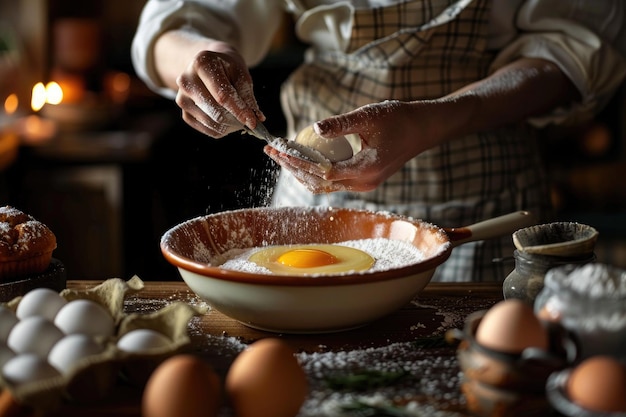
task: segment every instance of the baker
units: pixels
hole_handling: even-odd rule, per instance
[[[293,16],[297,37],[309,45],[303,64],[285,81],[280,95],[290,138],[311,124],[317,134],[327,138],[352,137],[355,156],[324,169],[268,146],[264,151],[283,167],[273,195],[275,205],[331,205],[392,212],[423,219],[444,227],[470,224],[515,210],[530,210],[543,222],[550,217],[550,198],[543,166],[537,147],[537,130],[547,125],[579,123],[589,120],[606,105],[626,76],[626,10],[622,0],[584,0],[573,2],[554,0],[514,0],[503,2],[484,0],[343,0],[213,0],[185,1],[149,0],[144,8],[132,46],[132,58],[138,75],[155,91],[176,101],[187,124],[210,137],[220,138],[245,127],[251,129],[266,118],[256,101],[249,69],[264,60],[285,10]],[[438,268],[433,281],[502,280],[512,268],[492,261],[514,252],[510,235],[494,240],[465,244],[455,249],[450,259]]]

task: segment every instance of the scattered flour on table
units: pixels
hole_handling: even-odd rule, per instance
[[[410,302],[417,307],[426,308],[430,308],[434,309],[437,316],[441,316],[441,321],[439,326],[434,333],[441,334],[449,329],[460,325],[462,326],[464,320],[467,314],[459,312],[444,311],[436,306],[428,304],[423,304],[416,299]],[[411,329],[414,330],[418,328],[427,328],[423,323],[418,323],[413,325]]]
[[[300,411],[298,417],[335,416],[355,416],[354,412],[347,412],[344,407],[359,402],[377,406],[395,405],[402,412],[401,416],[457,416],[461,414],[451,411],[443,411],[443,409],[459,409],[464,405],[460,399],[460,378],[456,356],[447,354],[438,355],[436,349],[422,349],[410,342],[390,343],[386,346],[335,352],[307,353],[299,353],[298,358],[309,379],[310,387],[310,395]],[[332,389],[326,386],[326,376],[331,375],[345,375],[365,370],[385,372],[407,372],[411,377],[404,382],[398,382],[386,387],[380,387],[362,392]]]
[[[425,259],[424,253],[409,242],[382,238],[352,240],[336,243],[336,245],[346,246],[361,250],[367,253],[375,259],[374,265],[366,272],[370,273],[403,267],[417,263]],[[248,260],[252,254],[267,247],[254,247],[256,248],[238,249],[232,249],[222,254],[224,260],[220,267],[224,269],[253,273],[272,274],[271,271]],[[347,271],[346,274],[354,273],[354,271]],[[445,248],[442,244],[441,251]]]
[[[450,349],[422,348],[411,342],[390,342],[386,345],[378,347],[364,347],[355,349],[329,352],[322,344],[319,352],[298,352],[296,356],[307,376],[310,388],[309,394],[297,417],[354,417],[360,414],[346,410],[357,402],[377,407],[396,406],[397,417],[458,417],[465,416],[465,401],[460,392],[461,376],[456,355]],[[199,349],[212,364],[232,362],[249,344],[236,337],[225,334],[221,336],[204,334],[200,322],[204,318],[197,316],[190,320],[188,329],[190,336],[201,339]],[[327,377],[353,374],[361,371],[406,372],[412,377],[406,381],[397,382],[390,386],[361,391],[333,389],[326,386]],[[128,299],[125,306],[134,312],[152,311],[180,299],[180,293],[169,299]],[[441,331],[460,319],[456,314],[443,311],[435,305],[415,303],[423,307],[436,309],[438,315],[442,315]],[[197,296],[190,294],[183,299],[192,305],[205,304]],[[232,409],[226,406],[221,408],[218,417],[235,417]],[[228,367],[216,370],[224,377]]]
[[[361,415],[347,409],[357,403],[362,403],[377,407],[394,406],[397,417],[457,417],[466,416],[464,399],[460,393],[461,376],[456,356],[449,349],[421,348],[410,342],[392,343],[384,346],[341,351],[324,351],[324,346],[320,345],[321,352],[298,352],[296,356],[307,376],[309,384],[309,394],[296,417],[353,417]],[[388,386],[361,391],[336,389],[327,386],[327,377],[356,374],[364,371],[395,372],[407,372],[410,377],[405,381],[400,381]],[[204,354],[220,356],[234,360],[248,345],[235,336],[215,336],[205,335]],[[222,407],[218,417],[234,417],[233,410],[229,407]]]

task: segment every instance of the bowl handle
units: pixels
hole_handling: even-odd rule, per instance
[[[468,242],[490,239],[503,236],[507,234],[511,234],[520,229],[536,224],[536,220],[534,215],[527,211],[517,211],[473,224],[468,226],[456,228],[443,228],[447,234],[453,247]]]

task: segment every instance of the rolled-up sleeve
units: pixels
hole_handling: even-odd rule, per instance
[[[155,40],[165,31],[182,28],[215,39],[227,42],[239,51],[249,66],[253,66],[259,63],[267,53],[274,35],[280,24],[282,16],[282,2],[277,0],[184,1],[180,0],[148,0],[141,14],[136,32],[131,45],[131,56],[133,65],[138,77],[144,81],[151,89],[166,97],[173,98],[176,94],[171,90],[163,87],[156,70],[153,52]]]
[[[567,107],[557,109],[550,114],[531,119],[530,123],[537,126],[542,126],[552,123],[565,124],[588,119],[604,107],[626,78],[626,29],[624,25],[626,18],[626,7],[623,0],[593,0],[581,1],[536,0],[524,2],[517,14],[515,22],[518,35],[501,50],[491,68],[495,70],[520,57],[542,58],[555,63],[573,83],[581,94],[581,100]]]

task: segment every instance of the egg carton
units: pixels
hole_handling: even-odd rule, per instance
[[[83,299],[95,301],[108,310],[115,322],[115,334],[103,341],[104,347],[103,352],[78,360],[69,371],[61,375],[15,386],[0,376],[0,389],[9,391],[18,403],[44,412],[56,410],[66,402],[88,404],[105,398],[111,394],[116,385],[121,383],[142,386],[146,381],[153,370],[165,359],[175,354],[185,351],[191,345],[187,330],[189,321],[193,316],[205,314],[206,308],[195,306],[182,302],[173,302],[154,312],[148,313],[124,313],[124,301],[128,296],[140,292],[144,287],[144,282],[136,276],[127,281],[117,278],[109,279],[87,290],[64,289],[59,294],[68,301]],[[168,338],[170,342],[164,346],[140,353],[123,351],[117,348],[117,341],[127,333],[136,329],[151,329],[159,332]],[[3,305],[15,312],[22,297],[18,296]]]

